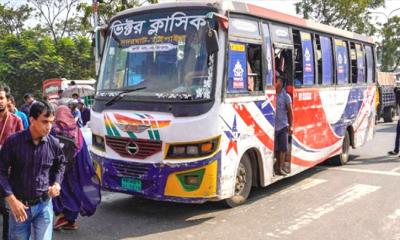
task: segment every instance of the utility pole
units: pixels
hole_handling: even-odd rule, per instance
[[[99,1],[97,0],[93,0],[92,8],[93,14],[94,30],[94,35],[95,47],[94,51],[95,57],[95,66],[96,78],[98,77],[100,65],[100,36],[99,17]]]

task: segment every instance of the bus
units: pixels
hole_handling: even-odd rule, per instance
[[[375,46],[371,38],[245,3],[224,0],[212,2],[207,1],[164,3],[126,10],[112,17],[107,28],[94,104],[92,109],[91,128],[93,134],[91,152],[104,190],[125,193],[151,199],[189,203],[224,200],[231,208],[244,203],[253,187],[263,187],[301,172],[329,159],[341,165],[348,163],[350,147],[357,148],[373,137],[375,122],[376,62]],[[291,174],[285,176],[274,175],[274,144],[276,91],[274,86],[277,71],[284,74],[287,80],[286,89],[291,96],[294,114],[293,129],[288,160]],[[254,78],[251,85],[248,77]]]
[[[47,79],[43,81],[42,86],[42,96],[47,96],[48,100],[59,99],[58,91],[61,90],[65,90],[69,85],[72,81],[74,81],[76,85],[87,85],[94,86],[96,82],[96,80],[95,79],[83,80],[68,80],[65,78],[53,78],[51,79]]]

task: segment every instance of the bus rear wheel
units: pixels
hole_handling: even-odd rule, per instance
[[[249,195],[252,185],[252,177],[253,179],[252,172],[251,161],[249,156],[248,154],[244,154],[239,164],[236,175],[235,188],[234,196],[230,198],[225,200],[226,205],[232,208],[240,205],[244,203],[247,199]]]
[[[350,141],[350,136],[348,131],[346,131],[345,136],[343,140],[342,147],[342,152],[338,155],[336,156],[332,159],[334,164],[337,165],[346,165],[349,160]]]
[[[395,114],[395,112],[392,107],[385,107],[384,110],[383,114],[384,122],[393,122],[393,118]]]

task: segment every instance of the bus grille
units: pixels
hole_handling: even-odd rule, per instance
[[[141,164],[128,162],[118,161],[113,160],[111,163],[113,167],[116,171],[119,177],[127,176],[132,177],[139,178],[145,175],[146,175],[149,170],[149,166],[146,164],[147,165]]]
[[[162,142],[155,140],[135,139],[118,137],[114,137],[106,136],[106,144],[121,156],[123,157],[140,159],[144,159],[157,153],[161,151],[162,146]]]

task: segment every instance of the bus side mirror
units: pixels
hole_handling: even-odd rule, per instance
[[[216,30],[209,28],[206,37],[206,46],[207,52],[209,55],[215,53],[219,51],[219,46],[217,34]]]
[[[103,25],[100,30],[100,40],[99,44],[100,50],[100,56],[104,55],[103,54],[104,49],[105,45],[105,42],[108,29],[108,25]]]

